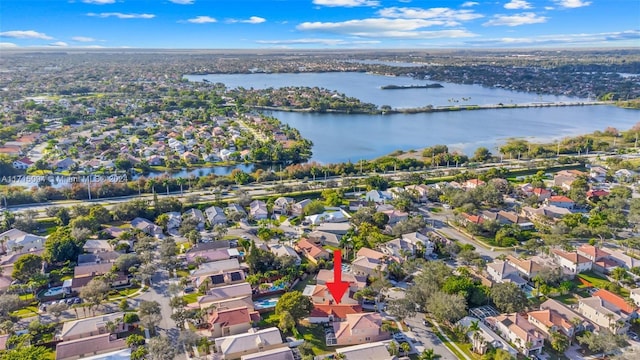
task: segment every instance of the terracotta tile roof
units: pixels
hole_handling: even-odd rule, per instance
[[[511,263],[514,266],[522,269],[529,274],[540,271],[542,268],[542,266],[536,262],[530,259],[520,259],[515,257],[511,255],[507,255],[507,262]]]
[[[547,327],[551,327],[554,325],[558,327],[561,327],[567,330],[571,329],[573,325],[564,319],[560,314],[553,310],[549,309],[544,309],[546,310],[532,311],[527,314],[542,323]]]
[[[462,216],[468,221],[472,223],[479,224],[480,224],[484,222],[484,219],[481,217],[477,215],[471,215],[466,213],[462,213]]]
[[[587,244],[583,244],[576,250],[579,252],[586,254],[591,257],[595,259],[600,259],[598,258],[609,256],[610,254],[609,252],[602,250],[602,249],[592,245]]]
[[[357,252],[356,257],[364,256],[365,257],[374,259],[379,260],[387,256],[386,254],[377,251],[364,247]]]
[[[362,307],[359,305],[342,304],[324,305],[316,304],[314,308],[311,312],[309,316],[312,317],[327,317],[331,315],[337,318],[342,319],[346,319],[348,314],[355,314],[362,313]]]
[[[566,259],[574,263],[586,263],[591,262],[591,260],[583,256],[576,253],[571,252],[571,253],[567,252],[557,249],[552,249],[552,252],[557,255]]]
[[[221,310],[213,313],[209,319],[209,323],[214,324],[219,324],[224,327],[242,324],[251,322],[250,311],[245,307],[236,308],[225,310]]]
[[[551,191],[543,188],[534,188],[532,191],[532,193],[538,196],[545,195],[550,195],[551,193]]]
[[[328,253],[326,250],[310,241],[309,239],[304,238],[296,243],[296,247],[303,251],[313,258],[317,258],[322,255],[327,255]]]
[[[557,195],[553,196],[552,196],[547,200],[550,202],[568,202],[573,203],[574,201],[569,198],[565,196]]]
[[[612,304],[617,307],[622,311],[627,314],[631,314],[635,311],[635,307],[627,303],[625,299],[605,289],[601,289],[592,294],[593,297],[598,297],[607,302]]]

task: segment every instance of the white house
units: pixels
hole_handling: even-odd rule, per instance
[[[266,203],[260,200],[255,200],[250,203],[250,210],[249,214],[253,219],[258,220],[263,220],[268,218],[268,211]]]
[[[212,226],[218,224],[224,224],[228,221],[222,209],[216,206],[212,206],[206,209],[205,210],[205,214],[207,218],[207,219]]]
[[[29,159],[25,157],[21,159],[13,161],[13,166],[15,169],[22,170],[26,170],[31,166],[33,165],[33,162]]]
[[[574,252],[570,253],[557,249],[552,249],[552,255],[554,259],[562,268],[565,273],[573,275],[586,271],[591,270],[593,265],[592,261],[585,257]]]

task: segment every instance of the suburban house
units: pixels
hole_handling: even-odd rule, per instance
[[[301,259],[298,254],[294,249],[287,245],[279,244],[273,244],[275,245],[270,245],[269,248],[272,253],[278,257],[289,256],[293,257],[295,259],[295,263],[296,265],[300,265],[301,263]]]
[[[576,252],[592,261],[593,264],[592,269],[603,273],[610,273],[614,268],[618,267],[618,263],[610,258],[610,253],[598,247],[592,245],[584,244],[577,248]]]
[[[311,240],[318,244],[335,246],[338,247],[340,246],[340,240],[342,236],[337,234],[323,231],[316,230],[308,234],[307,237]]]
[[[391,192],[385,191],[375,190],[371,190],[366,193],[365,194],[365,200],[370,201],[372,201],[376,203],[384,203],[393,199]]]
[[[552,193],[551,191],[543,188],[534,188],[530,191],[532,195],[537,196],[538,200],[538,201],[542,202],[551,197]]]
[[[563,318],[568,323],[572,324],[573,328],[573,333],[587,330],[591,331],[595,330],[594,325],[589,321],[581,314],[570,308],[566,305],[556,300],[552,299],[548,299],[540,305],[540,310],[551,310]]]
[[[236,203],[231,203],[227,206],[226,210],[228,215],[234,213],[240,213],[244,218],[247,214],[244,208],[238,204]]]
[[[548,205],[538,207],[537,209],[529,206],[524,206],[521,211],[522,214],[528,218],[533,219],[545,223],[549,221],[557,221],[567,214],[571,214],[571,211],[568,209],[556,206]]]
[[[575,331],[573,324],[567,320],[553,309],[543,309],[536,311],[532,311],[527,314],[529,322],[539,329],[544,333],[545,338],[549,339],[552,332],[558,331],[571,338]]]
[[[326,250],[320,246],[306,238],[301,238],[295,245],[296,250],[300,252],[309,260],[315,264],[321,259],[328,260],[331,258],[331,254]]]
[[[14,160],[12,165],[15,169],[22,170],[26,170],[34,164],[29,158],[25,157],[17,160]]]
[[[359,256],[351,262],[351,272],[357,275],[360,275],[376,277],[384,277],[384,275],[387,265],[383,260],[374,258],[370,258],[365,256]]]
[[[263,220],[268,218],[268,213],[267,204],[264,202],[260,200],[253,200],[250,204],[250,209],[249,216],[255,220]]]
[[[196,222],[198,231],[203,231],[205,227],[205,218],[203,212],[200,210],[195,208],[191,208],[193,209],[188,210],[183,214],[183,218],[186,219],[193,218]]]
[[[315,285],[307,285],[303,291],[303,295],[310,297],[311,301],[316,304],[334,305],[334,300],[333,296],[325,284],[317,284]],[[340,305],[356,305],[360,302],[351,297],[353,292],[350,286],[350,291],[345,291],[345,292],[341,299]]]
[[[291,211],[292,207],[295,202],[296,201],[292,198],[288,197],[279,197],[274,201],[273,210],[274,214],[285,215],[287,215],[291,213]]]
[[[640,260],[636,258],[630,256],[626,254],[622,251],[615,249],[607,249],[607,252],[609,252],[609,259],[615,262],[619,266],[629,270],[635,267],[640,267]]]
[[[527,356],[534,354],[541,354],[543,349],[544,339],[542,333],[523,316],[517,313],[503,314],[485,319],[486,323],[488,324],[504,338],[517,347],[521,353]]]
[[[117,336],[106,333],[104,334],[80,338],[73,340],[60,342],[56,346],[56,360],[67,360],[84,359],[96,355],[104,354],[128,348],[126,342],[126,338],[122,338],[118,339]]]
[[[608,170],[600,166],[592,166],[589,170],[589,178],[596,182],[604,182],[606,179],[607,174]]]
[[[69,341],[109,333],[107,326],[108,323],[112,323],[117,325],[115,329],[115,334],[126,331],[126,324],[122,321],[125,313],[123,312],[118,312],[116,313],[108,314],[87,318],[65,322],[64,321],[62,329],[56,338],[63,341]]]
[[[390,338],[390,333],[382,330],[382,318],[380,314],[376,313],[361,313],[359,314],[348,314],[345,321],[337,322],[333,323],[334,335],[328,334],[326,338],[326,342],[328,346],[339,346],[360,344],[386,340]]]
[[[389,226],[393,226],[398,223],[402,221],[404,221],[408,219],[409,215],[408,213],[397,209],[390,209],[386,210],[378,211],[388,216],[388,224]]]
[[[535,261],[531,259],[525,259],[517,258],[512,255],[507,255],[506,262],[517,270],[524,279],[530,280],[535,277],[538,273],[543,267]]]
[[[210,336],[215,338],[246,333],[250,329],[251,329],[254,323],[260,321],[260,316],[258,312],[247,308],[247,306],[229,309],[220,309],[209,314],[208,322],[210,326]]]
[[[163,229],[149,220],[141,217],[137,217],[131,221],[131,227],[139,230],[151,236],[158,238],[163,238]]]
[[[340,348],[336,349],[336,353],[341,355],[347,360],[360,360],[364,359],[371,360],[395,360],[398,358],[394,355],[390,355],[386,343],[382,342],[377,342],[373,343],[369,343]]]
[[[299,216],[303,214],[304,212],[304,208],[312,201],[309,199],[305,199],[293,204],[291,207],[291,214],[294,215]]]
[[[482,186],[486,184],[484,181],[476,178],[477,179],[470,179],[461,184],[462,188],[463,188],[467,190],[474,189],[480,186]]]
[[[592,297],[579,299],[578,306],[578,310],[589,320],[601,327],[609,329],[612,333],[620,334],[625,333],[629,327],[629,320],[633,319],[637,317],[636,309],[627,303],[625,299],[615,294],[603,289],[601,289],[592,294]]]
[[[567,209],[570,210],[574,209],[575,205],[575,202],[569,198],[565,196],[559,195],[554,195],[545,200],[545,204],[550,206],[554,206]]]
[[[185,255],[185,259],[188,264],[213,262],[217,261],[226,260],[239,255],[237,249],[207,249],[201,250],[196,247],[189,249]]]
[[[471,331],[467,332],[467,336],[470,340],[474,351],[480,354],[484,354],[488,350],[490,346],[496,349],[502,349],[508,352],[513,357],[517,357],[518,351],[511,346],[511,345],[497,334],[489,327],[480,320],[474,317],[466,316],[458,322],[465,327],[463,328],[468,328],[472,323],[477,322],[479,329],[478,333],[482,339],[481,343],[474,339],[474,333]]]
[[[346,304],[342,303],[340,304],[315,304],[308,318],[309,323],[327,323],[337,321],[346,321],[348,314],[357,314],[362,313],[362,309],[360,305],[356,304]]]
[[[572,184],[578,177],[586,175],[586,174],[580,171],[576,170],[562,170],[555,173],[553,181],[553,185],[561,188],[566,191],[570,190]]]
[[[235,359],[239,359],[241,356],[287,346],[287,344],[283,343],[280,331],[276,327],[272,327],[257,331],[250,330],[243,334],[234,335],[223,337],[215,338],[215,345],[216,353],[222,356],[223,360]]]
[[[227,219],[225,215],[223,210],[219,207],[215,206],[208,207],[210,208],[205,209],[205,213],[207,220],[211,226],[213,226],[219,224],[225,224],[227,223]]]
[[[495,260],[493,263],[487,264],[486,270],[489,277],[494,283],[513,283],[521,288],[526,285],[527,281],[520,277],[518,270],[508,262],[506,261]]]
[[[293,353],[292,349],[288,347],[281,347],[256,353],[252,354],[244,355],[239,360],[297,360]]]
[[[627,169],[620,169],[614,172],[614,177],[618,183],[625,183],[630,182],[637,176],[637,172]]]
[[[252,289],[250,283],[242,283],[218,287],[208,290],[206,295],[198,297],[197,302],[198,303],[188,306],[192,308],[221,310],[222,309],[231,309],[245,306],[252,311],[254,308],[254,304],[252,298]]]
[[[574,252],[566,252],[562,250],[558,249],[552,249],[551,251],[552,255],[557,263],[562,267],[564,273],[572,275],[575,275],[582,272],[591,270],[593,264],[592,261],[585,257]]]
[[[201,264],[198,269],[192,271],[190,278],[196,286],[200,286],[207,278],[215,277],[216,282],[211,281],[214,284],[223,285],[225,280],[228,280],[232,282],[237,282],[242,281],[238,278],[244,279],[244,270],[241,269],[238,259],[234,258],[216,261]]]
[[[13,254],[26,253],[32,251],[43,249],[46,238],[39,236],[27,233],[17,229],[11,229],[0,234],[0,240],[4,240],[0,245],[0,254]]]
[[[414,233],[402,234],[400,238],[394,239],[386,243],[380,245],[381,252],[394,257],[403,259],[415,257],[417,252],[422,252],[424,258],[426,258],[433,253],[434,245],[427,236],[417,232],[412,232]]]
[[[635,306],[640,306],[640,288],[635,288],[630,290],[630,297],[632,301],[637,305]]]
[[[347,272],[343,272],[342,277],[342,281],[348,282],[350,285],[350,291],[355,292],[366,287],[367,282],[367,278],[364,276],[358,276]],[[316,277],[316,285],[324,285],[328,282],[334,281],[334,271],[326,269],[320,269]]]

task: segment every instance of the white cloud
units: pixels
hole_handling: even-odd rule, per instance
[[[472,7],[478,5],[479,5],[479,3],[474,1],[468,1],[461,4],[461,7]]]
[[[49,46],[56,47],[66,47],[69,45],[65,42],[60,41],[56,42],[49,44]]]
[[[516,9],[531,9],[532,7],[527,1],[523,0],[511,0],[510,2],[505,4],[503,8],[513,10]]]
[[[511,26],[509,27],[524,25],[543,23],[547,22],[547,17],[539,16],[534,13],[529,12],[513,15],[495,15],[492,19],[488,21],[483,24],[485,26]]]
[[[372,7],[377,6],[381,3],[376,0],[313,0],[313,4],[322,6],[333,7],[356,7],[365,6]]]
[[[559,6],[565,8],[576,8],[585,7],[591,5],[592,1],[574,0],[554,0],[555,3]]]
[[[453,26],[459,25],[459,22],[464,21],[469,21],[475,19],[481,18],[484,16],[476,13],[472,10],[456,10],[448,8],[432,8],[428,9],[418,8],[396,7],[390,7],[378,11],[378,15],[388,18],[415,19],[429,19],[438,21],[442,21],[444,25]]]
[[[172,3],[182,5],[192,5],[194,2],[194,0],[168,0]]]
[[[226,20],[226,22],[231,23],[243,23],[254,24],[258,24],[266,22],[266,19],[256,16],[252,16],[248,19],[243,20],[237,19],[230,19]]]
[[[100,5],[111,4],[115,3],[115,0],[82,0],[83,3]]]
[[[150,19],[155,18],[156,15],[152,14],[145,14],[129,13],[109,12],[104,13],[87,13],[87,16],[104,18],[115,17],[121,19]]]
[[[403,38],[408,39],[431,38],[443,38],[472,37],[476,35],[466,30],[420,31],[419,29],[435,25],[443,25],[442,21],[434,21],[419,19],[383,19],[377,18],[375,19],[352,20],[343,22],[306,22],[297,26],[297,30],[308,31],[318,31],[330,33],[344,34],[361,37],[384,38]]]
[[[15,44],[14,43],[6,42],[0,42],[0,48],[16,48],[19,46]]]
[[[96,41],[96,39],[89,37],[80,36],[76,36],[71,38],[73,41],[80,42],[92,42]]]
[[[10,31],[0,32],[0,37],[16,38],[23,39],[36,39],[49,40],[53,39],[53,38],[43,33],[38,32],[33,30],[16,30]]]
[[[218,21],[216,19],[209,16],[197,16],[197,17],[186,20],[188,21],[186,22],[199,24],[210,23],[214,23]]]
[[[544,9],[547,10],[553,10],[556,9],[552,6],[545,6]]]

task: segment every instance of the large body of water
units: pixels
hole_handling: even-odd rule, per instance
[[[486,88],[479,85],[463,85],[439,82],[444,88],[383,90],[379,87],[387,85],[424,85],[434,81],[419,80],[408,77],[381,76],[364,73],[349,72],[341,73],[255,74],[232,74],[190,75],[184,77],[192,81],[201,81],[205,79],[213,83],[223,83],[229,88],[241,87],[259,89],[293,86],[317,87],[335,90],[348,96],[357,98],[364,102],[375,104],[379,106],[388,105],[394,108],[415,108],[429,105],[438,106],[463,105],[512,104],[519,104],[537,102],[550,102],[573,101],[578,99],[564,96],[542,95],[499,89]]]
[[[302,135],[314,142],[312,160],[324,163],[331,163],[347,161],[357,162],[361,159],[372,159],[399,150],[417,149],[436,144],[446,144],[452,149],[471,155],[477,147],[485,146],[493,153],[506,139],[516,137],[539,141],[551,141],[604,129],[610,125],[624,131],[640,120],[640,112],[609,106],[572,106],[558,107],[483,110],[410,114],[376,115],[328,114],[284,112],[269,112],[273,116],[300,130]],[[398,85],[423,84],[427,82],[404,77],[390,77],[359,73],[304,73],[300,74],[223,74],[186,76],[193,81],[222,82],[228,87],[261,88],[291,86],[325,87],[378,105],[389,105],[396,108],[416,107],[428,105],[441,106],[456,104],[497,104],[576,101],[581,99],[560,96],[544,95],[487,88],[477,85],[464,85],[441,83],[444,87],[437,89],[380,90],[380,86],[393,84]]]

